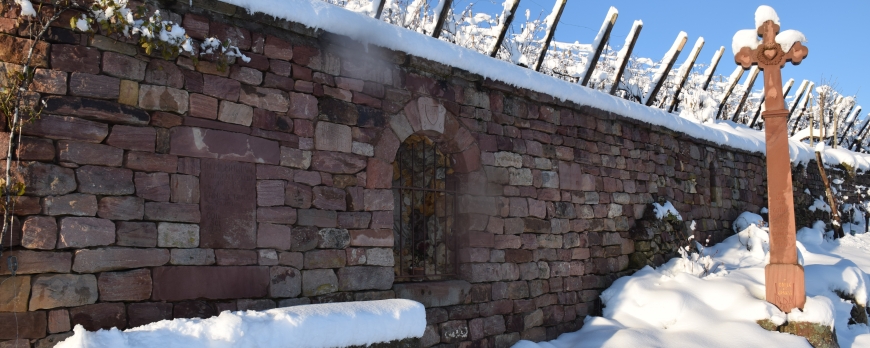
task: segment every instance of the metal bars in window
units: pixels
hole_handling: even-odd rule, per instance
[[[424,136],[411,135],[399,148],[394,166],[393,185],[395,203],[394,214],[394,241],[395,269],[397,281],[449,279],[456,275],[456,240],[453,228],[455,217],[456,196],[455,191],[456,184],[452,178],[449,158],[440,152],[432,141]]]

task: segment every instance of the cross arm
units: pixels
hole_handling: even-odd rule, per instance
[[[785,60],[783,61],[791,60],[794,65],[799,65],[804,58],[808,55],[808,48],[799,41],[796,41],[792,46],[788,53],[785,56]]]
[[[748,47],[742,47],[739,52],[735,53],[735,62],[740,65],[745,69],[749,69],[753,64],[757,63],[756,52]]]

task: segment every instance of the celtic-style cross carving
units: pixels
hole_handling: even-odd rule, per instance
[[[803,309],[806,300],[805,291],[804,269],[798,263],[796,243],[796,232],[792,181],[787,128],[787,111],[783,99],[781,69],[789,59],[797,66],[807,55],[808,49],[794,39],[803,40],[803,35],[797,32],[790,32],[778,40],[779,29],[778,17],[771,7],[761,6],[756,12],[757,35],[763,38],[759,44],[756,37],[752,42],[757,47],[742,47],[735,54],[735,61],[745,69],[757,64],[764,74],[765,110],[762,114],[765,127],[768,196],[770,228],[770,263],[765,267],[766,299],[786,313],[795,308]],[[744,38],[739,31],[735,38],[735,44],[742,44]],[[782,49],[782,45],[786,45],[787,51]]]

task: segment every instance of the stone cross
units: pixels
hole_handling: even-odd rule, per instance
[[[799,42],[795,42],[786,53],[776,41],[780,26],[772,20],[765,20],[757,30],[757,34],[762,37],[762,42],[755,48],[743,47],[735,55],[735,61],[746,70],[755,63],[763,70],[764,78],[765,110],[762,114],[765,126],[768,197],[770,228],[770,262],[765,269],[766,291],[766,300],[788,314],[793,308],[803,309],[806,302],[804,272],[803,267],[798,264],[796,244],[796,231],[794,211],[793,190],[788,140],[787,123],[788,111],[783,100],[781,69],[789,59],[796,66],[808,55],[808,49]]]

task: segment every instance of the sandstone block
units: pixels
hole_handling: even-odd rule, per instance
[[[139,98],[139,107],[148,110],[157,110],[171,112],[178,114],[183,114],[188,111],[189,103],[189,96],[187,91],[163,86],[147,85],[140,85]]]
[[[172,319],[172,310],[173,306],[171,303],[149,302],[143,303],[132,303],[128,304],[128,325],[131,327],[136,327],[161,320]]]
[[[97,214],[101,218],[113,220],[141,220],[144,215],[144,198],[129,196],[108,196],[100,199]],[[117,241],[120,243],[120,239]]]
[[[16,181],[24,182],[26,186],[26,193],[29,195],[39,196],[62,195],[69,193],[76,189],[76,177],[73,170],[50,164],[46,164],[37,162],[29,163],[22,163],[14,177]]]
[[[151,152],[155,151],[156,135],[156,130],[151,127],[138,127],[122,125],[116,125],[112,127],[111,133],[106,141],[106,144],[116,147],[129,150]]]
[[[264,53],[267,57],[273,59],[277,59],[289,61],[293,58],[293,51],[289,42],[283,40],[270,35],[266,37],[264,47],[263,45]]]
[[[189,95],[190,106],[189,104],[190,116],[208,119],[217,119],[219,104],[218,99],[201,94],[193,93]]]
[[[297,297],[302,291],[302,273],[297,269],[290,267],[274,266],[270,268],[271,281],[269,288],[269,297]]]
[[[148,299],[150,297],[152,284],[151,273],[149,269],[139,269],[137,270],[122,272],[105,272],[100,274],[98,279],[99,297],[100,301],[139,301]]]
[[[328,211],[316,209],[299,209],[297,212],[297,224],[301,226],[311,226],[331,228],[337,226],[337,215],[335,211]]]
[[[239,101],[241,103],[266,110],[283,113],[289,111],[290,99],[287,93],[277,89],[250,86],[246,85],[241,87]]]
[[[197,177],[190,175],[172,174],[170,180],[171,202],[176,203],[199,203],[200,197],[199,179]],[[282,191],[282,205],[283,203],[283,189]]]
[[[176,172],[178,159],[177,156],[164,154],[157,154],[153,153],[128,151],[126,157],[126,167],[133,170],[151,172],[160,171],[158,172],[172,173]]]
[[[249,162],[275,164],[280,163],[280,151],[278,142],[250,136],[238,133],[190,127],[176,127],[171,129],[170,154],[195,157],[222,159]]]
[[[282,224],[296,224],[297,214],[296,210],[290,207],[261,207],[257,209],[257,221],[261,223]]]
[[[31,287],[31,276],[19,276],[13,277],[0,277],[0,312],[26,312],[28,309],[28,299],[30,295]]]
[[[66,162],[70,162],[82,165],[91,164],[105,166],[121,166],[123,158],[123,150],[115,147],[105,145],[63,140],[58,142],[58,157],[60,161]]]
[[[21,246],[30,249],[40,249],[47,250],[54,249],[57,239],[58,226],[55,218],[43,216],[33,216],[24,221],[22,231]]]
[[[392,210],[394,206],[393,194],[392,190],[386,189],[365,189],[363,194],[364,196],[364,209],[367,211],[371,211]]]
[[[340,268],[346,266],[346,254],[344,250],[314,250],[304,253],[304,269],[336,268]]]
[[[113,101],[75,97],[52,96],[45,99],[45,105],[44,112],[54,114],[66,115],[79,117],[96,121],[134,125],[147,125],[150,121],[150,116],[146,111],[130,106]]]
[[[286,147],[281,147],[281,156],[280,163],[282,166],[286,166],[294,168],[304,169],[308,169],[311,164],[311,151],[305,151],[297,149]]]
[[[46,114],[32,122],[28,123],[23,126],[22,133],[26,135],[31,135],[45,137],[51,139],[67,139],[84,141],[97,143],[102,141],[108,133],[108,126],[103,124],[73,117],[59,116]]]
[[[130,56],[113,52],[107,52],[103,54],[102,67],[103,73],[112,76],[125,79],[137,81],[142,81],[145,76],[145,70],[147,63],[145,62]]]
[[[57,248],[81,248],[93,246],[100,246],[113,244],[115,241],[115,226],[112,221],[104,219],[89,217],[66,217],[60,219],[60,233]]]
[[[329,269],[318,269],[314,270],[306,270],[302,271],[302,296],[314,296],[332,293],[338,291],[338,279],[333,270]]]
[[[315,148],[318,150],[343,152],[344,153],[350,153],[352,149],[352,143],[351,128],[345,125],[325,122],[317,122],[315,130]]]
[[[170,254],[170,264],[175,265],[210,265],[215,264],[216,260],[214,249],[200,249],[196,248],[194,249],[171,249]]]
[[[325,210],[335,210],[342,211],[346,210],[346,194],[344,190],[332,187],[321,186],[317,186],[312,189],[313,198],[312,205],[317,208]]]
[[[145,83],[166,86],[177,89],[180,89],[184,87],[184,77],[178,66],[173,62],[157,59],[153,59],[148,63],[145,75]]]
[[[134,193],[135,187],[133,183],[133,172],[128,169],[93,166],[88,165],[79,168],[75,171],[77,180],[79,184],[78,192],[100,195],[129,195]]]
[[[372,266],[382,266],[393,267],[395,263],[393,250],[386,248],[372,248],[366,250],[366,264]]]
[[[48,329],[49,333],[54,333],[70,331],[71,329],[69,311],[65,309],[59,309],[55,310],[48,311]]]
[[[98,289],[97,280],[95,276],[91,274],[78,275],[72,274],[58,274],[54,275],[39,275],[33,278],[32,293],[29,304],[29,310],[33,311],[41,309],[48,309],[60,307],[72,307],[95,303],[98,297]]]
[[[218,265],[256,265],[258,261],[258,253],[254,250],[221,249],[215,249],[216,263]]]
[[[394,272],[392,267],[356,266],[340,268],[337,275],[339,279],[339,291],[376,290],[387,290],[392,287],[394,279]]]
[[[218,120],[229,123],[237,124],[245,126],[250,126],[253,118],[253,108],[247,105],[234,103],[227,101],[221,101],[218,116]]]
[[[201,227],[202,246],[212,248],[254,248],[257,242],[256,233],[256,168],[254,164],[237,162],[213,160],[203,160],[201,165],[200,186],[201,190],[200,207],[203,217]],[[232,201],[233,205],[227,205],[228,201]]]
[[[146,200],[161,202],[168,202],[170,198],[170,185],[169,174],[160,172],[156,173],[148,173],[136,172],[135,175],[134,181],[136,188],[136,196],[140,197]]]
[[[69,85],[70,94],[77,96],[88,97],[102,99],[117,99],[120,94],[120,79],[108,76],[74,72],[70,78]]]
[[[64,71],[77,72],[83,72],[93,74],[100,74],[100,68],[101,53],[99,49],[76,45],[66,45],[54,44],[51,53],[51,63],[53,68]],[[12,61],[10,60],[4,59],[4,61]],[[25,49],[20,52],[26,52]]]
[[[290,107],[288,111],[288,115],[294,118],[312,120],[318,115],[318,100],[313,95],[300,93],[290,93]]]
[[[350,246],[371,246],[390,247],[394,245],[394,238],[392,230],[388,229],[369,229],[365,230],[350,230]]]
[[[257,248],[271,248],[281,250],[289,250],[291,246],[292,237],[291,239],[292,230],[289,226],[266,223],[261,223],[258,225],[257,238]]]
[[[257,182],[257,204],[262,207],[275,206],[279,206],[284,204],[285,193],[284,182],[283,180],[261,180]]]
[[[8,252],[8,256],[16,256],[19,265],[17,274],[63,273],[69,273],[72,262],[72,254],[68,252],[43,252],[23,250]],[[0,275],[6,275],[11,274],[5,261],[0,264]]]
[[[46,197],[43,201],[43,210],[46,215],[64,215],[87,216],[94,216],[97,212],[97,203],[96,196],[85,194],[69,194],[61,196],[52,196]]]
[[[165,264],[169,261],[170,255],[168,251],[164,249],[111,248],[103,248],[101,249],[89,249],[77,250],[75,253],[75,261],[72,268],[74,272],[85,273],[92,273],[115,270],[160,266]]]
[[[157,225],[158,231],[158,236],[157,241],[158,247],[183,248],[194,248],[199,246],[199,225],[191,224],[172,223],[168,222],[162,222]]]
[[[241,87],[241,83],[235,80],[216,76],[208,74],[203,74],[203,93],[217,98],[234,102],[238,101]]]
[[[257,298],[265,297],[268,293],[271,278],[268,267],[262,266],[227,266],[223,267],[211,266],[171,266],[167,267],[158,267],[152,270],[153,284],[152,300],[176,301],[201,298],[213,299]]]
[[[38,312],[14,313],[9,312],[5,313],[0,313],[0,320],[4,323],[18,322],[18,325],[0,325],[0,339],[20,339],[23,343],[32,338],[41,338],[46,336],[46,311],[36,311]]]
[[[63,95],[67,94],[67,86],[68,74],[62,71],[47,69],[36,69],[33,81],[31,85],[33,91],[42,93],[51,94]]]
[[[191,223],[199,223],[201,219],[200,214],[200,206],[196,204],[168,203],[160,202],[147,202],[145,205],[145,210],[144,219],[154,221],[182,222]]]
[[[124,330],[127,326],[126,306],[122,303],[99,303],[70,309],[71,325],[82,325],[86,330],[95,331],[102,329],[107,330],[113,328]]]

